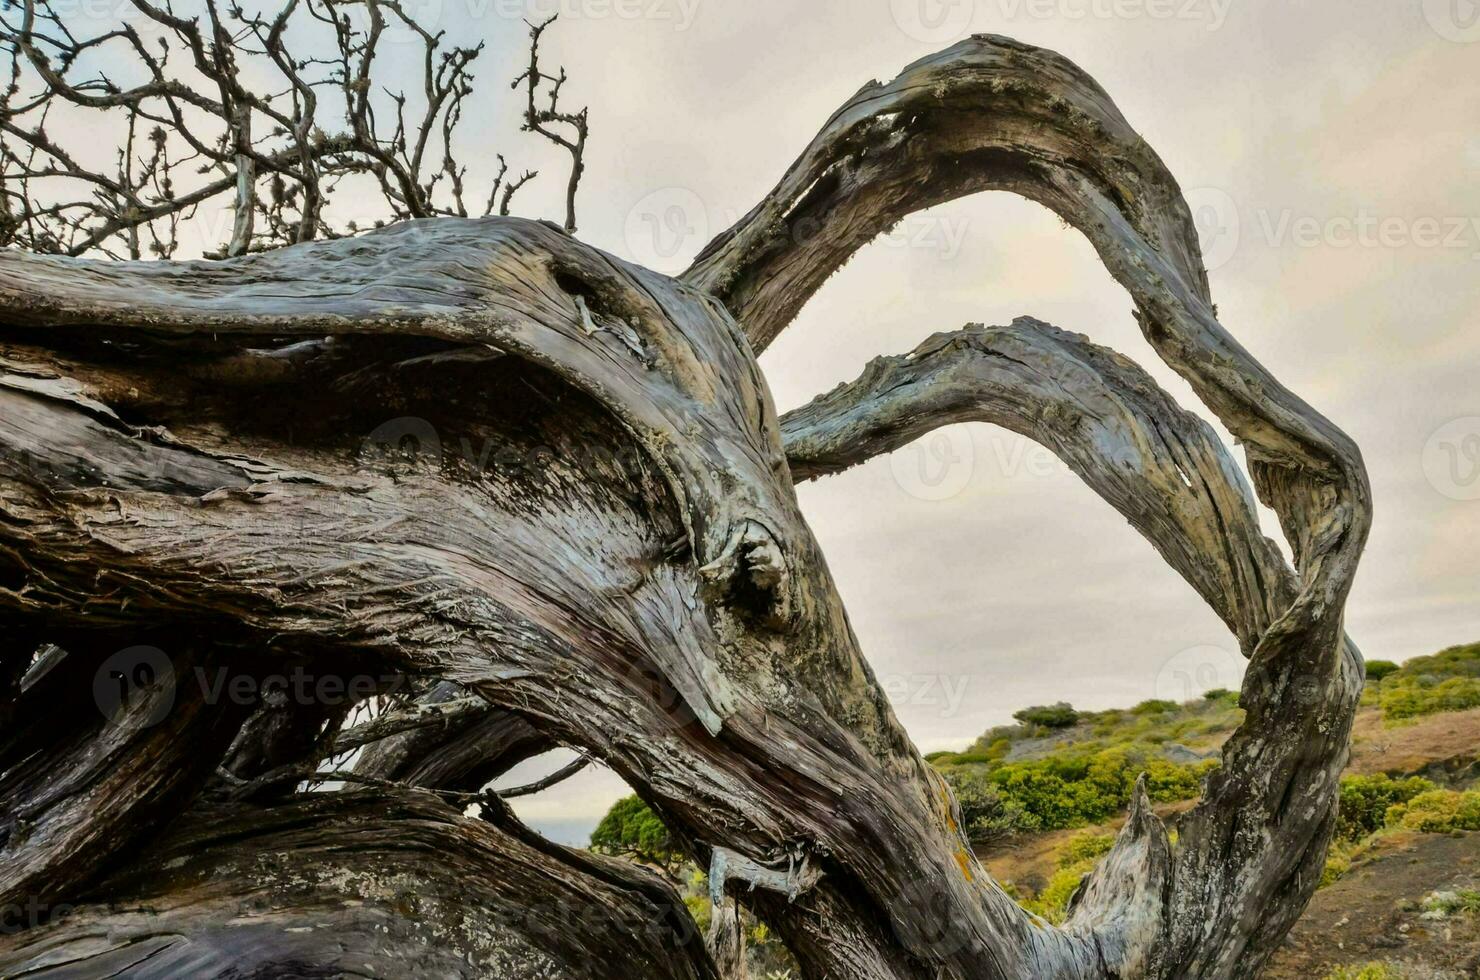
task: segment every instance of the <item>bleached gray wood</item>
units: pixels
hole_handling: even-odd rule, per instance
[[[981,36],[917,63],[888,85],[870,84],[836,114],[775,191],[676,280],[619,261],[543,223],[507,219],[411,221],[367,235],[212,263],[107,263],[0,252],[0,618],[40,640],[92,651],[132,634],[212,636],[263,670],[288,661],[444,678],[528,719],[543,737],[587,751],[629,780],[730,894],[779,931],[810,978],[1252,977],[1306,903],[1320,875],[1361,678],[1361,659],[1342,633],[1342,608],[1370,521],[1370,496],[1359,453],[1339,430],[1276,381],[1216,320],[1187,207],[1171,177],[1092,80],[1057,54]],[[1135,525],[1228,623],[1252,661],[1242,700],[1249,713],[1173,847],[1144,797],[1062,930],[1022,912],[973,858],[948,789],[909,742],[867,664],[791,487],[794,479],[828,473],[962,418],[1004,423],[1048,445]],[[1249,490],[1216,438],[1122,357],[1034,321],[938,336],[780,421],[755,358],[829,274],[870,238],[915,209],[988,187],[1014,190],[1052,207],[1086,235],[1134,300],[1148,340],[1245,445],[1254,491],[1278,513],[1297,561],[1291,570],[1259,532]],[[401,417],[441,449],[405,459],[375,445],[383,423]],[[570,856],[490,839],[487,854],[537,876]],[[0,860],[44,867],[48,854],[11,835]],[[16,963],[63,922],[0,941]],[[428,966],[422,975],[491,975],[488,949],[464,967]],[[417,858],[429,878],[466,872],[431,849]],[[634,929],[632,955],[654,960],[672,948]],[[496,441],[494,465],[458,450]],[[704,955],[672,968],[713,971]],[[570,871],[589,893],[594,867]]]

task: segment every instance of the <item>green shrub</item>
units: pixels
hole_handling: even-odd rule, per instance
[[[1389,807],[1385,819],[1386,826],[1425,832],[1442,833],[1460,830],[1474,831],[1480,829],[1480,791],[1431,790],[1412,797],[1409,801]]]
[[[969,840],[977,844],[990,844],[1028,827],[1020,803],[1006,798],[985,772],[979,769],[944,768],[941,773],[951,787],[961,810],[963,831]]]
[[[1033,725],[1054,729],[1072,727],[1079,719],[1079,713],[1067,702],[1059,702],[1052,705],[1029,707],[1014,713],[1013,717],[1024,724]]]
[[[1430,675],[1420,675],[1412,678],[1390,677],[1382,686],[1377,698],[1385,719],[1394,720],[1416,717],[1446,711],[1457,711],[1480,706],[1480,678],[1455,677],[1439,680]]]
[[[1366,662],[1365,675],[1368,681],[1380,682],[1384,678],[1400,669],[1397,663],[1386,660],[1371,660]]]
[[[1100,835],[1083,833],[1074,836],[1068,841],[1058,857],[1057,864],[1061,868],[1076,864],[1086,860],[1098,859],[1110,851],[1115,841],[1115,835],[1111,834]]]
[[[1149,699],[1134,706],[1131,711],[1134,715],[1141,716],[1155,714],[1160,714],[1176,710],[1180,707],[1176,702],[1162,699]]]
[[[1391,807],[1408,802],[1418,795],[1436,789],[1435,785],[1426,779],[1415,777],[1397,781],[1384,774],[1369,776],[1349,776],[1342,779],[1340,785],[1338,837],[1348,841],[1355,841],[1381,828]]]
[[[1468,889],[1460,889],[1452,891],[1441,891],[1430,893],[1422,903],[1424,918],[1441,919],[1457,915],[1480,914],[1480,890]]]
[[[687,895],[683,900],[696,926],[700,936],[706,935],[710,927],[712,915],[712,905],[710,899],[704,895]]]
[[[620,856],[627,856],[671,870],[682,864],[684,857],[677,849],[667,829],[659,819],[639,797],[632,795],[616,802],[591,834],[591,849],[602,853]]]
[[[1359,965],[1338,967],[1324,976],[1321,980],[1406,980],[1406,975],[1397,967],[1382,962],[1371,962]]]
[[[1118,747],[1091,754],[1064,753],[1024,762],[1003,764],[987,773],[1009,807],[1016,805],[1015,817],[1022,830],[1036,832],[1081,826],[1109,819],[1127,806],[1138,775],[1145,771],[1149,796],[1156,802],[1169,802],[1195,797],[1200,791],[1203,777],[1219,764],[1215,759],[1192,765],[1177,764],[1151,755],[1145,748]]]
[[[1368,664],[1367,682],[1362,699],[1363,705],[1379,705],[1385,720],[1394,721],[1423,716],[1439,712],[1463,710],[1480,706],[1480,643],[1449,648],[1431,656],[1415,658],[1397,667],[1386,661],[1373,661]]]
[[[1067,916],[1069,902],[1086,874],[1093,870],[1098,861],[1089,859],[1058,869],[1049,879],[1045,886],[1035,899],[1023,903],[1024,907],[1055,924],[1061,924]]]

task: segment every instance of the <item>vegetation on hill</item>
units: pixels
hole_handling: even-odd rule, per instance
[[[927,757],[952,787],[961,808],[965,832],[978,846],[992,846],[1018,834],[1033,834],[1108,823],[1125,809],[1137,777],[1144,772],[1153,802],[1169,803],[1198,797],[1204,776],[1219,764],[1219,746],[1244,718],[1235,692],[1219,689],[1186,703],[1150,699],[1128,709],[1082,712],[1063,702],[1016,711],[1017,724],[991,728],[962,752],[936,752]],[[1323,877],[1323,886],[1340,879],[1377,851],[1387,834],[1480,831],[1480,788],[1448,789],[1424,777],[1380,774],[1344,776],[1341,784],[1339,824]],[[1399,665],[1379,660],[1369,661],[1363,702],[1394,726],[1411,726],[1415,717],[1480,705],[1480,645],[1458,646]],[[1046,879],[1032,892],[1002,882],[1026,908],[1057,924],[1065,919],[1071,895],[1113,844],[1114,835],[1099,828],[1074,834],[1052,850]],[[612,854],[625,854],[672,871],[681,863],[665,827],[634,795],[618,802],[592,835],[593,848]],[[1371,962],[1331,974],[1341,980],[1384,980],[1407,977],[1388,964]],[[707,923],[709,908],[701,870],[692,868],[686,899],[700,924]],[[751,941],[767,942],[763,933]]]
[[[1205,774],[1217,765],[1217,747],[1243,718],[1234,693],[1218,690],[1185,704],[1151,699],[1129,709],[1079,713],[1066,703],[1025,709],[1015,715],[1021,724],[992,728],[963,753],[940,752],[928,757],[955,790],[969,837],[978,844],[989,844],[1013,833],[1050,831],[1106,821],[1127,806],[1137,777],[1144,772],[1152,801],[1171,802],[1197,796]]]
[[[1379,706],[1386,721],[1395,721],[1446,711],[1455,711],[1480,706],[1480,643],[1450,647],[1431,656],[1415,658],[1392,670],[1381,668],[1374,673],[1373,667],[1387,662],[1377,661],[1368,664],[1368,682],[1363,695],[1363,704]]]

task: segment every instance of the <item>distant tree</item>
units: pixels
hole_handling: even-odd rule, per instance
[[[590,840],[592,849],[608,855],[628,857],[657,866],[670,873],[676,871],[685,860],[685,855],[676,845],[668,829],[646,804],[637,795],[629,795],[614,804],[592,833]]]
[[[1058,702],[1048,706],[1031,706],[1015,712],[1013,717],[1022,723],[1055,729],[1071,727],[1078,722],[1079,713],[1068,702]]]
[[[1365,666],[1365,675],[1367,680],[1373,682],[1379,682],[1384,678],[1399,670],[1400,666],[1394,662],[1386,660],[1368,660]]]
[[[1005,798],[986,772],[980,769],[948,767],[942,773],[952,790],[961,809],[963,830],[974,845],[989,845],[999,843],[1025,827],[1021,805]]]

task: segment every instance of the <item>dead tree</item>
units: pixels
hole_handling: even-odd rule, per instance
[[[10,250],[0,254],[0,596],[7,724],[0,735],[0,906],[32,911],[0,940],[0,973],[40,977],[281,976],[716,977],[717,966],[670,887],[641,868],[541,841],[480,788],[509,761],[555,743],[578,748],[624,777],[707,869],[715,898],[735,897],[782,936],[809,978],[1252,978],[1315,890],[1332,830],[1363,663],[1343,631],[1343,606],[1370,523],[1370,487],[1352,440],[1272,377],[1218,322],[1189,211],[1173,178],[1094,81],[1060,55],[999,37],[978,35],[862,89],[836,112],[768,196],[673,279],[586,246],[555,224],[517,219],[418,216],[354,238],[314,241],[218,261],[114,262]],[[870,670],[792,488],[964,419],[992,421],[1045,444],[1130,521],[1225,621],[1251,662],[1241,697],[1248,714],[1173,843],[1139,788],[1128,822],[1060,929],[1021,910],[975,861],[948,788],[912,746]],[[1253,489],[1214,432],[1121,355],[1034,319],[940,334],[779,419],[756,357],[852,253],[914,211],[990,188],[1040,201],[1085,235],[1132,298],[1145,338],[1243,444]],[[318,676],[377,676],[388,712],[358,726],[320,699],[221,703],[196,676],[262,676],[300,666]],[[93,683],[141,647],[165,659],[103,718]],[[339,792],[300,791],[325,758],[374,742]],[[1259,531],[1254,494],[1279,515],[1294,565]]]

